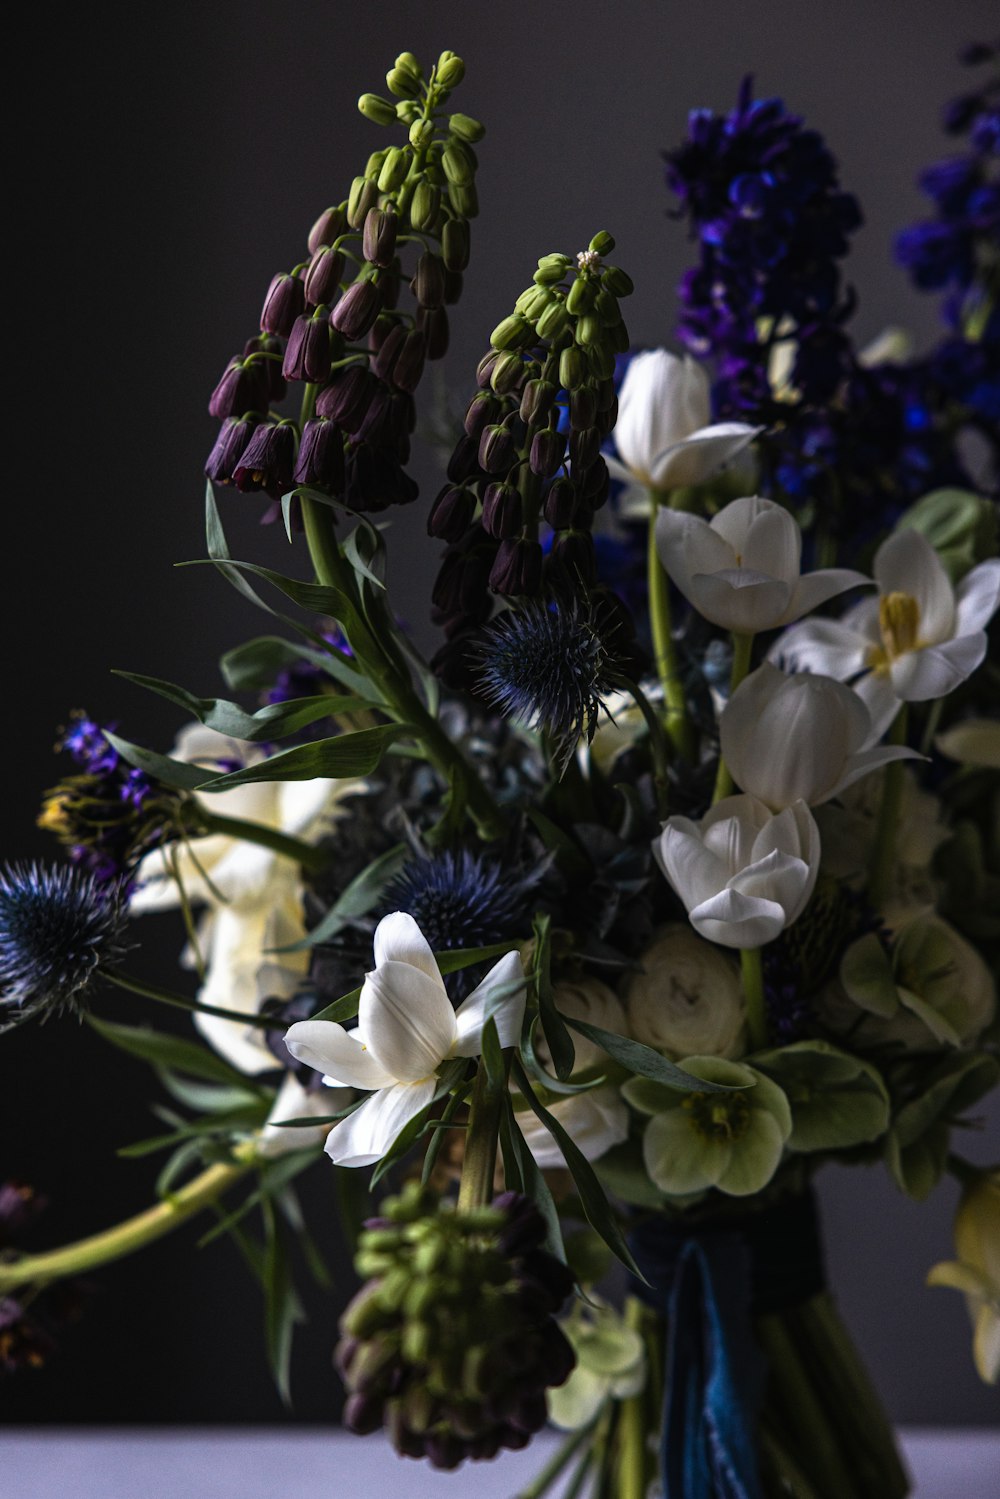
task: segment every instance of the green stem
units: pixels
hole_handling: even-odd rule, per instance
[[[520,1491],[515,1499],[543,1499],[543,1497],[568,1466],[574,1456],[591,1436],[594,1422],[567,1436],[566,1438],[529,1486]]]
[[[215,1201],[251,1168],[251,1161],[212,1165],[164,1201],[112,1228],[59,1249],[23,1257],[12,1263],[0,1264],[0,1293],[10,1292],[25,1284],[43,1283],[69,1275],[79,1274],[123,1257],[162,1237]]]
[[[741,968],[751,1052],[756,1051],[767,1045],[769,1039],[767,1014],[764,990],[761,948],[741,949]]]
[[[651,488],[647,551],[647,585],[655,668],[664,693],[666,733],[676,753],[691,762],[694,751],[692,727],[688,719],[685,695],[680,675],[671,626],[669,582],[659,557],[656,542],[656,518],[664,497]]]
[[[255,1014],[247,1014],[195,1001],[117,972],[109,972],[106,976],[109,982],[126,991],[163,1004],[195,1013],[209,1014],[247,1026],[256,1026],[273,1029],[277,1023],[274,1016],[269,1017]]]
[[[620,1453],[618,1494],[621,1499],[645,1499],[648,1486],[646,1429],[644,1408],[646,1392],[641,1392],[622,1401],[619,1428]],[[625,1321],[627,1326],[638,1332],[642,1332],[643,1322],[642,1304],[631,1296],[625,1302]]]
[[[751,662],[754,636],[750,634],[742,634],[734,632],[732,636],[733,652],[730,680],[730,698],[748,674]],[[730,795],[733,790],[734,784],[731,774],[722,757],[720,749],[720,757],[713,797],[713,805]]]
[[[270,827],[242,819],[216,814],[199,806],[197,814],[198,832],[205,835],[216,834],[256,844],[269,849],[313,872],[318,872],[327,866],[329,855],[327,850]]]
[[[466,1212],[488,1204],[492,1199],[497,1157],[500,1117],[505,1089],[495,1087],[490,1078],[485,1060],[480,1058],[473,1090],[457,1204],[458,1212]]]
[[[633,698],[646,724],[649,734],[650,753],[653,767],[653,779],[659,816],[665,818],[668,811],[669,787],[669,769],[671,746],[664,726],[652,705],[638,684],[624,677],[620,684]]]
[[[882,791],[875,836],[869,867],[868,898],[876,912],[882,909],[890,890],[896,849],[896,840],[904,786],[903,763],[898,760],[889,762],[884,768]],[[906,744],[908,721],[907,704],[903,703],[889,731],[888,742],[894,745]]]

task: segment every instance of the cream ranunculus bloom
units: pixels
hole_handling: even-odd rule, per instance
[[[136,914],[175,908],[181,903],[175,870],[189,903],[205,907],[196,938],[207,972],[199,996],[201,1002],[256,1015],[266,997],[291,998],[308,967],[308,951],[281,954],[280,962],[268,953],[298,942],[306,935],[302,909],[302,887],[298,866],[286,856],[234,837],[214,835],[152,851],[140,864],[130,910]],[[320,779],[297,782],[262,782],[203,797],[205,807],[219,814],[252,822],[310,841],[341,811],[344,799],[365,789],[364,781]],[[210,1044],[239,1070],[254,1075],[280,1065],[264,1042],[261,1029],[199,1013],[194,1021]],[[207,772],[255,763],[265,757],[259,746],[230,738],[196,723],[181,731],[172,753],[176,759],[205,766]],[[193,953],[187,951],[185,963],[194,967]]]
[[[638,970],[628,978],[625,995],[629,1033],[637,1040],[676,1060],[695,1054],[740,1058],[746,1051],[745,1009],[739,967],[731,958],[683,924],[671,922],[638,957]]]
[[[742,790],[777,811],[801,800],[811,807],[831,799],[856,780],[892,760],[917,756],[905,746],[877,745],[868,711],[859,697],[837,680],[808,672],[786,675],[766,662],[739,684],[719,718],[721,753],[734,780]]]
[[[984,659],[987,647],[985,627],[1000,605],[1000,559],[992,558],[973,567],[955,589],[935,550],[919,530],[902,528],[889,537],[876,552],[873,569],[880,597],[867,599],[850,609],[840,620],[813,619],[794,626],[775,645],[771,654],[786,666],[819,672],[852,683],[866,703],[879,734],[888,725],[903,701],[924,701],[945,696],[965,681]]]
[[[689,356],[678,357],[661,348],[636,354],[631,360],[619,393],[619,412],[613,436],[619,457],[606,459],[612,476],[638,487],[663,491],[700,484],[744,449],[761,429],[737,422],[711,424],[709,379],[706,371]]]
[[[815,885],[820,855],[819,832],[805,802],[798,800],[775,816],[764,803],[747,794],[723,799],[697,824],[680,815],[669,818],[652,848],[662,870],[687,909],[691,923],[704,938],[724,946],[743,949],[756,948],[774,939],[801,914]]]
[[[662,565],[682,594],[704,618],[730,631],[751,635],[787,624],[847,589],[870,582],[860,573],[846,569],[822,569],[802,576],[800,572],[802,540],[799,525],[785,507],[758,496],[733,499],[708,522],[697,515],[662,508],[656,520],[656,543]]]
[[[614,1146],[623,1142],[628,1137],[628,1111],[617,1087],[607,1083],[583,1093],[555,1099],[545,1106],[570,1136],[587,1160],[597,1161]],[[556,1140],[528,1107],[517,1111],[517,1123],[540,1169],[557,1169],[565,1166],[565,1159]]]
[[[431,948],[412,917],[398,911],[381,919],[374,936],[375,969],[367,975],[361,993],[357,1028],[350,1032],[335,1022],[319,1020],[296,1022],[285,1034],[286,1047],[295,1059],[324,1073],[330,1083],[369,1091],[371,1097],[330,1131],[325,1149],[335,1164],[360,1167],[381,1160],[406,1124],[434,1099],[439,1065],[450,1058],[479,1056],[486,1019],[494,1017],[502,1048],[518,1044],[525,1003],[524,972],[518,952],[503,956],[456,1011],[452,1005]]]

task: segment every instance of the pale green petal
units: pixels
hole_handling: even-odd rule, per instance
[[[780,1162],[783,1153],[784,1137],[776,1117],[764,1110],[752,1110],[744,1135],[731,1146],[728,1161],[716,1184],[720,1190],[728,1195],[747,1196],[760,1191],[772,1178]]]
[[[728,1167],[733,1148],[729,1141],[710,1139],[695,1129],[687,1113],[678,1109],[655,1116],[647,1126],[643,1142],[644,1161],[651,1180],[666,1194],[676,1196],[683,1196],[695,1193],[717,1184]]]

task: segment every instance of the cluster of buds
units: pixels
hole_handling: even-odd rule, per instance
[[[563,1384],[575,1366],[573,1351],[553,1316],[568,1296],[574,1280],[566,1265],[542,1249],[546,1227],[535,1205],[517,1193],[503,1193],[489,1206],[462,1213],[439,1203],[428,1188],[413,1184],[381,1206],[383,1216],[368,1223],[360,1237],[355,1268],[368,1280],[343,1314],[336,1361],[348,1389],[345,1423],[361,1435],[385,1426],[399,1454],[427,1458],[436,1468],[453,1469],[466,1459],[490,1459],[503,1448],[522,1448],[547,1420],[546,1388]]]
[[[76,713],[55,749],[68,752],[79,772],[64,777],[45,795],[37,825],[56,835],[74,860],[101,881],[116,882],[130,875],[144,852],[178,834],[176,828],[185,798],[125,762],[108,739],[102,727],[82,713]]]
[[[477,367],[478,389],[467,408],[463,431],[448,465],[448,482],[436,498],[428,519],[428,534],[448,543],[433,595],[436,617],[451,642],[485,621],[492,607],[490,593],[519,598],[588,590],[595,580],[592,518],[608,497],[609,474],[600,449],[616,421],[615,356],[629,347],[619,302],[633,290],[626,272],[602,260],[615,246],[611,236],[602,232],[576,258],[554,253],[540,259],[532,283],[492,334],[490,350]],[[552,532],[547,550],[541,538]]]
[[[413,395],[427,361],[443,357],[449,342],[448,306],[459,299],[470,246],[469,220],[477,214],[475,144],[484,128],[469,116],[441,109],[465,73],[461,59],[446,50],[426,78],[413,54],[402,53],[385,77],[391,99],[369,93],[358,100],[361,113],[378,125],[403,127],[405,142],[374,151],[344,200],[322,212],[308,235],[306,260],[272,278],[261,313],[260,331],[228,365],[210,399],[209,410],[223,424],[205,467],[210,480],[246,491],[262,490],[275,499],[299,485],[337,496],[353,509],[370,511],[415,499],[417,488],[405,472],[415,418]],[[298,414],[284,417],[277,407],[293,384],[304,385]],[[399,306],[405,282],[414,300],[412,311]],[[415,263],[403,270],[408,250]]]

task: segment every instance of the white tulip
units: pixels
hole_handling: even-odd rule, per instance
[[[791,622],[846,589],[870,582],[860,573],[846,569],[824,569],[801,576],[800,571],[802,539],[798,523],[784,507],[761,497],[743,497],[731,501],[708,522],[696,515],[662,508],[656,520],[656,543],[662,565],[680,591],[703,617],[727,630],[753,635]]]
[[[720,800],[698,824],[680,815],[669,818],[652,848],[661,869],[687,909],[691,923],[702,936],[723,946],[743,949],[756,948],[774,939],[801,914],[814,888],[819,865],[820,845],[818,830],[806,803],[800,799],[776,815],[752,795],[739,795]]]
[[[598,1160],[613,1147],[627,1139],[629,1128],[628,1110],[617,1086],[606,1084],[580,1094],[559,1098],[547,1104],[548,1110],[567,1132],[588,1161]],[[517,1112],[517,1122],[537,1165],[543,1170],[565,1168],[565,1160],[558,1142],[529,1108]]]
[[[330,1127],[326,1122],[313,1125],[285,1125],[283,1121],[314,1116],[327,1117],[347,1107],[352,1097],[350,1090],[322,1086],[307,1091],[292,1072],[287,1072],[275,1098],[266,1121],[255,1141],[257,1155],[268,1159],[319,1144]]]
[[[701,484],[748,445],[761,429],[738,422],[711,424],[709,380],[706,371],[689,356],[678,357],[660,348],[636,354],[631,360],[619,392],[619,412],[613,436],[619,457],[606,459],[612,476],[631,484],[660,491]]]
[[[629,1034],[637,1040],[678,1060],[695,1054],[740,1058],[746,1051],[745,1007],[738,964],[682,923],[672,923],[663,928],[638,958],[639,971],[630,976],[625,993]]]
[[[374,935],[375,968],[366,977],[361,993],[357,1028],[350,1032],[335,1022],[316,1020],[297,1022],[287,1030],[284,1041],[294,1058],[322,1072],[329,1082],[371,1092],[359,1109],[335,1126],[326,1140],[326,1151],[336,1165],[363,1166],[381,1160],[406,1124],[434,1099],[440,1063],[454,1057],[474,1057],[480,1054],[483,1028],[492,1014],[502,1048],[518,1044],[525,1003],[524,974],[519,955],[515,951],[502,958],[456,1011],[453,1007],[431,949],[412,916],[397,911],[381,920]]]
[[[850,609],[841,620],[809,620],[796,625],[776,642],[771,655],[787,666],[821,672],[842,681],[851,681],[869,708],[875,729],[881,733],[898,711],[901,702],[929,700],[945,696],[965,681],[984,659],[987,647],[985,627],[1000,604],[1000,559],[989,559],[972,568],[955,589],[935,550],[919,531],[905,528],[894,533],[879,548],[872,566],[880,597],[867,599]]]
[[[812,807],[830,799],[855,781],[891,760],[915,757],[915,752],[904,746],[873,745],[875,735],[866,706],[851,689],[828,677],[809,673],[786,675],[766,662],[742,681],[719,717],[721,754],[737,786],[775,811],[801,801]]]

